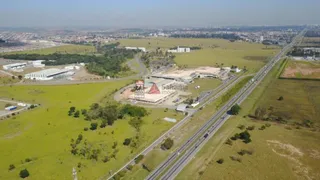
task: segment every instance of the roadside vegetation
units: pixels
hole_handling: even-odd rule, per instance
[[[261,179],[272,176],[275,179],[319,179],[319,164],[318,157],[320,147],[318,141],[320,137],[319,130],[319,111],[320,103],[319,96],[320,84],[316,81],[288,80],[278,79],[278,73],[281,68],[281,61],[276,66],[266,78],[241,105],[241,110],[238,115],[229,119],[209,142],[204,147],[198,154],[194,160],[182,171],[176,179],[182,179],[193,176],[193,179],[211,179],[215,177],[214,179],[229,179],[235,177],[238,179]],[[276,119],[270,118],[270,113],[279,117]],[[280,117],[282,117],[282,121],[276,120]],[[246,173],[250,171],[250,177]]]

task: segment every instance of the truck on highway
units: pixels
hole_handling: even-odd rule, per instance
[[[207,138],[208,137],[208,133],[207,132],[204,136],[204,138]]]
[[[10,107],[6,107],[5,110],[11,111],[17,109],[17,106],[8,106]]]

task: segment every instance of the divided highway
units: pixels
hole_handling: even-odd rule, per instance
[[[285,47],[271,60],[261,69],[257,73],[250,82],[249,82],[231,99],[220,109],[194,134],[179,148],[174,152],[161,164],[153,171],[149,175],[146,179],[151,180],[157,179],[159,178],[165,180],[174,179],[178,174],[188,163],[195,155],[205,144],[218,130],[226,121],[230,116],[227,112],[233,105],[237,104],[241,104],[251,93],[273,67],[290,48],[295,44],[297,39],[303,35],[307,31],[304,30],[289,44]]]

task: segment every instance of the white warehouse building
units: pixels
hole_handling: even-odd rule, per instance
[[[15,63],[13,64],[3,65],[3,69],[6,70],[20,69],[26,67],[27,65],[27,63]]]
[[[67,69],[62,69],[52,68],[50,69],[42,70],[40,71],[27,74],[23,77],[26,79],[39,80],[51,80],[56,77],[63,76],[69,76],[74,74],[75,73]]]
[[[141,50],[142,52],[146,52],[146,48],[144,47],[125,47],[125,49],[130,50]]]
[[[171,49],[166,52],[177,53],[181,53],[188,52],[186,53],[191,52],[191,49],[189,47],[179,46],[175,49]]]

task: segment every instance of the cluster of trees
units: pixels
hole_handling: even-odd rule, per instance
[[[291,114],[287,112],[279,111],[275,110],[271,105],[267,110],[265,107],[259,107],[255,110],[254,115],[249,115],[250,117],[255,119],[257,120],[272,121],[276,121],[282,123],[287,123],[287,121],[291,118]],[[283,100],[283,96],[281,99],[281,96],[278,100],[280,101]]]
[[[36,60],[45,60],[43,63],[47,65],[60,65],[80,63],[87,63],[86,67],[89,72],[95,74],[103,76],[116,76],[119,72],[128,70],[127,66],[123,66],[123,63],[128,59],[133,58],[138,51],[136,50],[129,50],[117,48],[105,48],[101,51],[105,54],[101,56],[92,55],[70,54],[65,54],[55,53],[46,55],[40,54],[4,54],[0,56],[7,59],[13,59]],[[109,44],[105,46],[110,46]]]
[[[174,145],[174,141],[170,138],[167,138],[163,143],[162,145],[161,143],[161,148],[164,149],[168,150],[172,148],[171,147]]]
[[[252,140],[251,141],[251,136],[249,132],[247,130],[242,132],[239,134],[240,133],[236,133],[232,138],[231,136],[231,140],[235,140],[234,141],[238,139],[239,139],[243,140],[244,144],[245,142],[246,144],[251,142]]]
[[[142,125],[142,120],[141,118],[147,115],[148,115],[148,113],[146,109],[142,107],[134,106],[129,104],[122,106],[122,107],[117,104],[107,104],[106,106],[102,106],[97,103],[93,103],[90,107],[89,110],[85,110],[85,109],[81,111],[84,116],[85,116],[85,120],[89,120],[88,121],[101,119],[102,121],[99,128],[103,128],[107,126],[107,125],[111,126],[118,119],[123,119],[126,115],[132,118],[128,123],[133,126],[135,129],[139,130],[141,125]],[[91,125],[90,129],[93,130],[97,129],[98,125],[95,121]]]
[[[70,116],[74,116],[75,118],[79,118],[80,116],[80,112],[78,109],[76,112],[76,108],[73,106],[71,107],[70,108],[68,112],[69,117]]]
[[[241,38],[237,35],[233,33],[232,34],[220,33],[222,34],[208,33],[204,33],[200,34],[174,34],[169,37],[178,38],[215,38],[231,40],[240,40]]]

